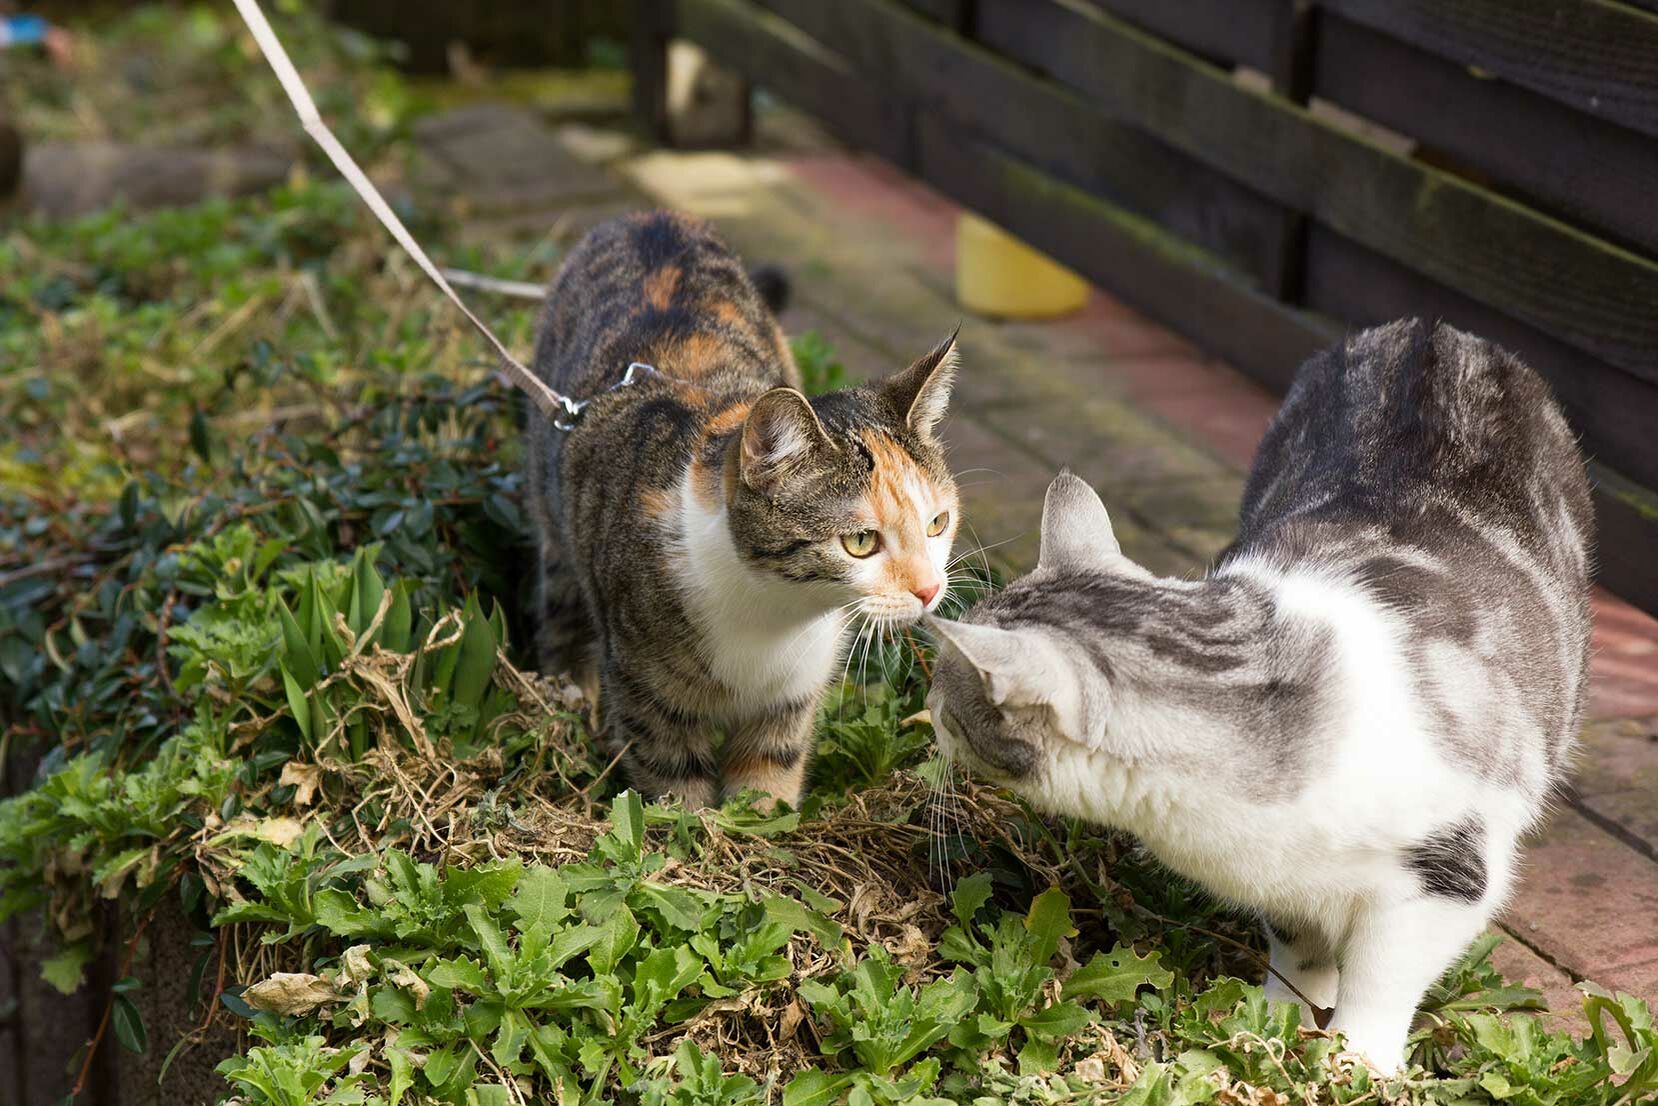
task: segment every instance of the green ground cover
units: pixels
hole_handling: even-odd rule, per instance
[[[73,991],[95,955],[130,963],[162,909],[182,908],[198,937],[192,1014],[241,1030],[242,1051],[224,1059],[225,1094],[252,1106],[328,1103],[1019,1103],[1250,1104],[1405,1102],[1611,1105],[1658,1097],[1658,1034],[1640,1001],[1587,990],[1592,1036],[1582,1042],[1544,1029],[1538,996],[1503,982],[1482,943],[1430,994],[1408,1076],[1381,1082],[1289,1007],[1265,1003],[1254,926],[1157,869],[1122,838],[1035,815],[1013,798],[956,777],[934,758],[922,709],[928,647],[907,636],[861,643],[824,718],[810,793],[798,811],[763,814],[740,802],[702,813],[645,804],[622,788],[585,729],[579,691],[529,669],[520,585],[529,562],[516,464],[519,406],[470,334],[389,244],[348,191],[321,172],[258,198],[141,216],[116,211],[67,225],[15,225],[0,242],[0,651],[1,764],[40,752],[39,770],[0,805],[0,916],[42,911],[57,944],[46,978]],[[167,96],[204,86],[244,97],[166,112],[96,99],[134,128],[192,125],[206,136],[287,117],[231,23],[199,11],[170,39],[142,8],[110,30],[161,54]],[[411,104],[392,75],[356,64],[379,53],[308,23],[297,52],[315,79],[363,80],[387,110],[349,141],[395,159]],[[458,248],[456,228],[410,214],[440,260],[515,279],[545,279],[556,259],[541,250]],[[153,1035],[123,966],[109,995],[108,1048],[168,1053],[201,1045]],[[808,335],[796,347],[815,387],[845,378],[826,343]],[[529,348],[532,309],[491,303],[488,318],[510,345]],[[65,87],[46,81],[32,91],[22,117],[59,121]],[[99,932],[96,909],[119,901],[122,931]]]

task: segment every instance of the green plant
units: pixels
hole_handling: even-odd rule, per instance
[[[830,1101],[843,1092],[855,1103],[921,1103],[939,1101],[923,1097],[937,1081],[940,1062],[931,1058],[898,1072],[950,1033],[957,1022],[972,1011],[978,998],[972,980],[961,972],[916,988],[903,983],[904,970],[877,949],[831,984],[808,979],[799,986],[799,994],[831,1029],[820,1041],[824,1054],[849,1060],[850,1072],[835,1077],[809,1070],[791,1082],[785,1102]]]
[[[693,1042],[688,1040],[681,1043],[673,1056],[673,1068],[679,1079],[671,1082],[662,1077],[646,1082],[640,1100],[643,1106],[761,1106],[767,1099],[755,1080],[743,1075],[725,1075],[718,1056],[704,1054]]]
[[[791,339],[791,351],[800,370],[805,391],[809,394],[815,395],[852,386],[853,382],[849,372],[837,356],[831,344],[818,332],[808,330]]]
[[[365,1101],[361,1089],[363,1078],[360,1074],[340,1074],[361,1050],[354,1047],[339,1048],[329,1046],[323,1036],[312,1035],[293,1042],[253,1047],[244,1055],[227,1059],[217,1069],[245,1096],[249,1106],[344,1106]]]

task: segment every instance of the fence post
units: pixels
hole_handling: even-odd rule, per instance
[[[652,140],[665,143],[668,139],[667,89],[668,85],[668,45],[672,34],[674,18],[674,0],[633,0],[634,17],[630,41],[633,105],[636,118]]]
[[[1311,98],[1315,64],[1317,10],[1314,0],[1281,0],[1274,12],[1269,78],[1274,93],[1305,107]],[[1280,301],[1294,306],[1304,302],[1308,222],[1304,213],[1286,209],[1280,221],[1276,243],[1265,277],[1267,291]]]

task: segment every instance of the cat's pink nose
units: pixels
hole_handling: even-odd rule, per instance
[[[922,602],[924,606],[928,605],[938,593],[941,587],[940,583],[935,581],[924,586],[913,589],[911,593]]]

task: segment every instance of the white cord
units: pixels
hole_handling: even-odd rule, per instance
[[[470,311],[390,207],[374,185],[324,123],[300,75],[255,0],[234,0],[236,7],[294,107],[304,127],[395,239],[496,350],[507,375],[550,420],[568,419],[580,409],[572,401],[554,390],[514,358],[488,327]]]

